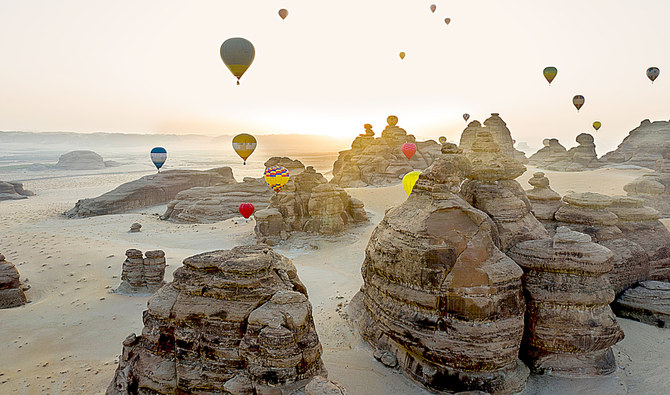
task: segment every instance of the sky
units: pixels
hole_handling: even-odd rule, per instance
[[[318,134],[349,138],[363,132],[363,124],[370,122],[377,133],[382,132],[387,115],[397,114],[400,126],[420,138],[446,137],[455,142],[464,128],[463,112],[482,122],[491,112],[499,112],[517,140],[538,148],[545,137],[557,137],[567,147],[575,146],[574,137],[581,132],[594,133],[600,154],[615,147],[642,119],[661,120],[670,119],[670,53],[665,42],[670,36],[670,1],[664,0],[637,2],[626,0],[431,0],[256,0],[252,1],[90,0],[0,0],[0,130],[200,134],[271,133]],[[257,53],[254,62],[238,85],[219,57],[219,45],[229,37],[244,37],[252,42]],[[545,65],[558,67],[557,79],[549,86],[541,74]],[[662,69],[659,77],[653,85],[644,74],[650,65]],[[580,113],[572,106],[572,96],[582,94],[587,100]],[[285,21],[277,15],[281,7],[290,11]],[[590,125],[598,119],[603,127],[595,133]],[[434,14],[428,9],[433,2],[438,8]],[[399,51],[407,52],[404,60],[399,59]]]

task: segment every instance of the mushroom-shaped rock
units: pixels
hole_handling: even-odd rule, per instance
[[[542,221],[552,221],[556,212],[561,206],[561,196],[550,188],[549,180],[543,172],[536,172],[528,182],[533,188],[525,191],[532,207],[532,212],[536,218]]]

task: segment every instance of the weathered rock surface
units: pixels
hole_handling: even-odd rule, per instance
[[[56,163],[56,168],[67,170],[91,170],[102,169],[106,167],[102,156],[92,151],[84,150],[78,150],[69,152],[60,156],[57,165]]]
[[[632,130],[629,134],[617,148],[617,149],[606,154],[601,159],[601,161],[613,165],[632,165],[645,167],[654,169],[657,161],[663,157],[662,152],[662,147],[665,142],[670,140],[670,122],[664,121],[657,121],[651,122],[645,118],[638,127]]]
[[[141,336],[131,335],[124,341],[122,356],[112,382],[107,390],[107,394],[173,394],[178,393],[291,394],[305,387],[315,375],[327,376],[321,360],[322,349],[314,325],[311,306],[292,262],[266,247],[244,246],[230,250],[209,252],[186,258],[183,266],[175,271],[173,282],[165,286],[149,299],[148,308],[143,314],[144,328]]]
[[[130,228],[129,232],[132,233],[136,233],[141,231],[142,225],[139,223],[133,223]]]
[[[533,215],[540,221],[553,221],[555,213],[562,206],[561,196],[550,188],[549,180],[543,172],[536,172],[528,182],[534,189],[526,190],[526,194],[531,205]]]
[[[242,183],[234,183],[204,187],[191,188],[178,193],[168,205],[166,211],[161,218],[182,223],[213,223],[239,216],[239,204],[244,203],[252,203],[257,211],[267,208],[274,193],[268,186],[263,178],[257,178],[245,177]]]
[[[617,300],[612,306],[617,315],[623,317],[633,319],[645,323],[658,326],[662,328],[666,328],[670,327],[670,283],[666,282],[652,281],[644,281],[637,286],[626,290]]]
[[[8,182],[0,181],[0,201],[7,200],[12,200],[25,199],[30,196],[34,196],[33,192],[23,189],[23,184],[19,182]]]
[[[345,388],[336,382],[330,381],[323,377],[319,376],[315,376],[305,388],[305,395],[347,395],[347,392]]]
[[[523,332],[524,300],[521,287],[522,270],[498,248],[496,226],[485,213],[472,207],[457,194],[460,182],[470,171],[470,163],[453,144],[445,144],[442,156],[421,175],[408,199],[399,206],[388,210],[384,218],[373,232],[367,247],[362,269],[364,285],[350,306],[350,316],[357,320],[362,334],[374,347],[394,357],[400,369],[414,379],[435,390],[464,391],[484,391],[494,393],[514,393],[523,390],[529,370],[517,359]],[[394,360],[387,356],[388,364]]]
[[[598,168],[602,166],[597,157],[594,140],[593,136],[587,133],[581,133],[576,138],[578,145],[567,151],[555,138],[548,139],[543,142],[545,146],[530,157],[529,163],[540,168],[556,171],[583,171]]]
[[[592,242],[590,236],[570,230],[566,227],[559,227],[552,239],[527,241],[514,246],[508,255],[524,269],[523,283],[527,297],[526,326],[522,351],[523,358],[535,372],[572,376],[608,375],[616,370],[616,362],[610,346],[623,339],[624,335],[609,305],[614,299],[614,292],[606,274],[611,271],[613,254],[606,248]]]
[[[492,113],[490,118],[484,121],[484,127],[477,121],[470,122],[467,127],[462,133],[459,146],[467,156],[472,150],[472,146],[476,138],[478,132],[484,130],[488,131],[491,135],[496,144],[500,147],[500,151],[507,156],[517,160],[522,163],[526,163],[528,160],[523,152],[514,148],[514,141],[511,136],[511,132],[507,127],[505,122],[500,117],[498,113]]]
[[[0,309],[17,307],[26,304],[27,300],[21,286],[19,272],[13,264],[5,260],[4,255],[0,254]]]
[[[272,157],[264,163],[265,168],[278,165],[284,167],[289,170],[290,177],[297,175],[305,170],[305,165],[301,161],[292,159],[287,157]]]
[[[128,249],[125,254],[127,258],[124,262],[122,267],[121,284],[114,292],[124,294],[142,294],[153,293],[165,285],[164,278],[166,263],[165,255],[164,251],[160,250],[146,251],[146,257],[143,258],[142,251],[135,249]]]
[[[399,120],[394,116],[389,116],[387,120],[388,124],[382,133],[380,138],[375,138],[370,125],[366,123],[366,132],[355,139],[352,145],[352,149],[340,152],[337,160],[333,166],[333,178],[330,183],[345,187],[384,186],[398,184],[405,174],[413,170],[422,170],[428,167],[440,154],[440,144],[432,140],[421,142],[416,142],[415,137],[396,125]],[[418,149],[409,161],[402,152],[401,146],[406,143],[414,143]]]
[[[623,187],[629,196],[642,199],[645,205],[653,208],[659,211],[663,217],[670,217],[670,141],[663,144],[661,153],[663,158],[657,160],[654,173],[644,175],[634,180]]]
[[[123,184],[113,190],[95,198],[79,200],[73,208],[66,212],[66,216],[70,218],[82,218],[100,215],[117,214],[140,208],[156,205],[165,204],[174,199],[178,192],[195,187],[204,187],[222,184],[236,183],[230,167],[223,167],[204,171],[192,170],[170,170],[145,176],[137,180]]]

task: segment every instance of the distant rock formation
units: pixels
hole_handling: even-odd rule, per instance
[[[129,232],[132,233],[136,233],[141,231],[142,225],[139,223],[133,223],[130,228]]]
[[[185,259],[182,266],[174,272],[174,281],[163,287],[149,299],[148,308],[143,314],[144,328],[141,336],[131,335],[123,342],[123,352],[113,379],[107,390],[107,395],[199,393],[264,394],[291,394],[304,388],[314,376],[327,376],[321,358],[322,348],[312,319],[312,307],[307,298],[306,289],[299,279],[295,267],[291,261],[266,247],[245,246],[199,254]]]
[[[141,294],[154,293],[165,284],[164,277],[166,266],[165,254],[162,250],[146,251],[146,258],[143,258],[142,251],[135,249],[128,249],[125,254],[127,257],[123,264],[121,278],[123,283],[113,292],[124,294]]]
[[[414,136],[397,126],[398,118],[390,115],[387,119],[387,125],[379,138],[375,138],[371,126],[367,123],[365,133],[358,136],[353,142],[350,150],[340,152],[337,160],[333,166],[333,176],[332,183],[342,187],[387,186],[400,183],[403,176],[413,170],[421,170],[427,168],[440,154],[440,144],[432,140],[417,143]],[[409,161],[403,153],[401,148],[404,143],[414,143],[418,149]]]
[[[102,169],[106,167],[102,156],[92,151],[84,150],[78,150],[69,152],[60,156],[55,168],[67,170],[93,170]]]
[[[612,165],[634,165],[654,169],[657,161],[662,158],[662,147],[665,142],[670,140],[670,122],[666,121],[657,121],[651,122],[645,118],[638,127],[632,130],[629,134],[617,148],[617,149],[606,154],[601,159],[602,162]]]
[[[538,220],[553,221],[555,212],[562,206],[561,196],[550,188],[549,180],[543,172],[536,172],[528,182],[534,188],[530,190],[526,190],[526,194],[531,204],[533,214]]]
[[[308,166],[305,171],[291,178],[278,194],[272,197],[269,208],[265,210],[257,210],[255,216],[256,220],[255,233],[260,240],[270,238],[275,240],[288,238],[290,232],[299,231],[312,232],[324,234],[334,234],[343,231],[346,225],[353,223],[367,221],[368,219],[362,202],[349,196],[344,189],[329,183],[321,173],[316,172],[312,166]]]
[[[74,207],[64,214],[70,218],[82,218],[101,215],[124,213],[135,209],[168,203],[181,191],[195,187],[204,187],[216,185],[236,183],[230,167],[223,167],[204,171],[192,170],[170,170],[145,176],[137,180],[123,184],[111,191],[96,198],[79,200]]]
[[[656,161],[655,172],[641,176],[623,187],[629,196],[638,198],[643,200],[644,204],[659,211],[662,217],[670,217],[670,141],[663,143],[661,152],[662,158]]]
[[[25,199],[30,196],[34,196],[34,193],[32,191],[24,190],[23,188],[23,184],[19,182],[8,182],[0,181],[0,201],[7,200],[12,200]]]
[[[556,138],[546,139],[543,143],[545,146],[530,157],[529,162],[532,165],[544,169],[556,171],[582,171],[599,168],[603,165],[598,159],[595,149],[595,145],[593,136],[587,133],[581,133],[576,138],[578,145],[567,151]]]
[[[664,328],[670,328],[670,283],[666,282],[652,281],[644,281],[637,286],[626,290],[617,300],[612,306],[617,315],[623,317],[633,319],[648,324]]]
[[[264,163],[265,168],[278,165],[284,167],[289,170],[290,176],[294,176],[300,173],[305,170],[305,165],[301,161],[292,159],[287,157],[272,157]]]
[[[611,347],[625,337],[609,305],[614,299],[614,292],[606,274],[612,270],[612,253],[606,248],[592,242],[588,235],[572,231],[565,227],[559,227],[552,239],[527,241],[514,246],[509,253],[510,257],[524,269],[523,284],[527,297],[526,326],[522,351],[523,358],[534,372],[581,377],[612,374],[616,369],[616,363]]]
[[[4,255],[0,254],[0,309],[11,308],[21,306],[27,303],[27,300],[21,286],[19,272],[13,264],[5,260]]]
[[[489,132],[496,144],[500,147],[500,151],[504,154],[522,163],[526,163],[527,159],[524,153],[514,148],[514,141],[511,136],[511,132],[507,127],[505,122],[500,117],[498,113],[492,113],[490,118],[484,121],[484,126],[481,125],[479,121],[473,121],[469,123],[466,129],[462,133],[459,146],[467,156],[472,150],[472,146],[479,131],[485,130]]]
[[[274,193],[268,186],[263,178],[257,178],[245,177],[241,183],[233,183],[204,187],[191,188],[178,193],[173,200],[168,203],[167,209],[161,218],[182,223],[213,223],[239,216],[239,204],[244,203],[252,203],[257,211],[267,208]]]

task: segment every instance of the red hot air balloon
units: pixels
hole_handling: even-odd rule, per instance
[[[255,209],[253,204],[249,203],[241,203],[239,207],[239,211],[242,216],[247,219],[252,215]]]
[[[417,148],[415,144],[411,143],[404,143],[402,147],[402,151],[407,158],[410,159],[414,155],[417,150]]]

